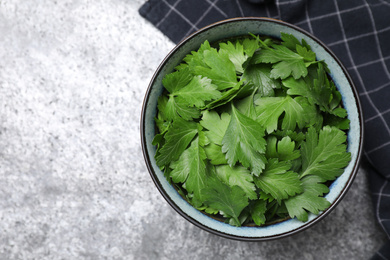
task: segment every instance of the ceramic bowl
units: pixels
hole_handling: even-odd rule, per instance
[[[361,107],[357,92],[347,71],[336,56],[320,41],[316,37],[297,27],[282,21],[265,18],[236,18],[214,23],[196,32],[175,46],[162,62],[152,78],[145,97],[142,111],[141,126],[141,139],[144,156],[150,175],[161,194],[174,209],[187,220],[197,226],[212,233],[228,238],[246,241],[259,241],[285,237],[306,229],[310,227],[325,217],[341,200],[351,185],[357,173],[362,150],[363,136],[363,124]],[[259,227],[236,227],[216,220],[202,213],[194,208],[181,197],[174,187],[169,184],[163,173],[158,167],[154,158],[156,149],[151,143],[156,132],[154,118],[157,111],[157,100],[163,91],[162,79],[178,65],[186,55],[192,51],[197,50],[204,41],[215,42],[226,38],[244,35],[248,35],[248,32],[279,38],[282,31],[293,35],[300,40],[304,39],[312,48],[319,60],[325,60],[330,70],[330,75],[341,94],[344,106],[347,111],[350,122],[350,129],[347,136],[348,150],[351,154],[352,158],[344,173],[333,182],[330,187],[330,191],[325,198],[331,203],[330,207],[318,215],[310,214],[307,222],[301,222],[295,219],[289,219],[275,224]]]

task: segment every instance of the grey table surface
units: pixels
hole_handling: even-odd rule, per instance
[[[367,173],[361,168],[355,181],[345,198],[329,216],[308,230],[288,238],[267,242],[243,242],[225,239],[202,230],[188,222],[174,211],[161,196],[154,185],[145,166],[140,145],[139,123],[143,98],[153,72],[174,44],[149,23],[139,16],[138,9],[146,0],[65,0],[59,1],[37,0],[0,0],[0,221],[0,259],[368,259],[382,244],[386,238],[376,221],[367,182]]]

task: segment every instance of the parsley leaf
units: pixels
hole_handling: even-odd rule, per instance
[[[330,191],[326,185],[322,184],[324,181],[323,179],[317,176],[308,176],[302,179],[303,193],[299,194],[284,201],[288,212],[291,218],[297,217],[298,220],[305,222],[308,220],[308,215],[307,210],[315,214],[319,214],[319,212],[328,208],[330,204],[325,198],[320,196]]]
[[[286,130],[285,131],[277,130],[276,132],[272,133],[272,135],[283,138],[287,136],[291,138],[291,140],[292,140],[298,144],[296,145],[298,145],[304,141],[306,137],[304,133],[300,131]]]
[[[315,62],[316,56],[316,54],[312,51],[310,46],[306,43],[304,39],[302,39],[302,43],[300,43],[298,39],[294,36],[290,34],[282,33],[281,32],[281,38],[282,40],[281,44],[286,47],[293,51],[295,51],[304,58],[305,61],[311,62]],[[307,66],[311,63],[309,63],[305,65]]]
[[[295,148],[296,145],[294,141],[293,142],[289,136],[284,137],[279,141],[276,140],[278,139],[274,136],[270,136],[267,140],[267,147],[266,154],[268,158],[277,158],[281,161],[287,161],[294,160],[300,157],[301,156],[300,151]]]
[[[255,63],[272,63],[272,69],[270,74],[272,78],[277,78],[284,79],[292,75],[296,80],[309,74],[303,57],[297,53],[282,45],[278,45],[274,44],[271,49],[270,47],[263,49],[255,54],[251,60]]]
[[[259,42],[255,39],[245,38],[242,43],[243,45],[245,54],[249,57],[248,58],[252,57],[256,51],[260,46],[259,47]]]
[[[267,209],[267,205],[266,201],[262,200],[258,200],[251,202],[251,204],[249,206],[250,213],[252,218],[256,225],[260,226],[261,225],[265,224],[266,220],[265,213]]]
[[[253,94],[234,103],[234,104],[238,110],[248,117],[255,120],[257,116],[256,113],[254,105],[254,93],[256,92],[253,92]]]
[[[288,48],[293,51],[295,51],[297,46],[301,44],[298,39],[291,34],[283,33],[281,33],[281,35],[282,45],[286,46]]]
[[[287,137],[283,137],[277,144],[278,156],[280,160],[284,160],[288,161],[290,160],[294,160],[300,157],[300,151],[295,149],[295,142],[291,140],[291,139],[288,135]]]
[[[160,134],[167,131],[170,126],[171,126],[170,123],[164,116],[160,111],[155,118],[155,120],[154,118],[157,127],[160,133]],[[159,98],[159,100],[161,99],[163,98]]]
[[[172,73],[166,75],[162,81],[163,86],[169,91],[167,92],[173,93],[187,85],[191,80],[193,76],[189,73],[189,69],[188,68],[184,68],[183,70],[176,71]]]
[[[218,90],[223,90],[235,87],[238,84],[236,72],[234,64],[230,60],[228,54],[218,53],[217,49],[212,48],[209,50],[205,50],[203,53],[203,57],[204,61],[207,65],[207,67],[203,66],[196,66],[194,69],[194,73],[211,79],[213,84],[217,85]]]
[[[306,61],[310,63],[305,63],[305,66],[308,67],[308,65],[315,62],[316,55],[315,54],[315,53],[308,49],[300,45],[297,45],[296,48],[297,53]]]
[[[241,43],[237,41],[236,41],[234,45],[232,42],[228,41],[227,43],[223,43],[223,42],[219,44],[219,53],[225,55],[227,55],[231,61],[234,65],[236,71],[242,74],[244,70],[242,66],[247,59],[248,57],[244,52],[244,48],[242,44]]]
[[[244,115],[232,105],[232,110],[231,119],[228,127],[222,141],[222,152],[226,153],[226,157],[229,164],[232,167],[239,161],[243,166],[251,168],[252,173],[257,176],[261,173],[265,166],[266,159],[264,155],[265,151],[266,142],[264,138],[264,131],[262,126],[252,119]]]
[[[256,99],[255,101],[257,116],[257,121],[266,128],[267,132],[271,133],[278,128],[278,124],[279,118],[284,111],[285,114],[282,123],[281,128],[284,130],[294,130],[297,124],[301,128],[304,124],[305,120],[304,115],[304,111],[301,105],[288,95],[284,97],[264,97]]]
[[[216,165],[227,164],[227,161],[223,152],[222,154],[222,147],[219,145],[213,143],[209,143],[208,145],[204,147],[204,149],[206,153],[207,158],[209,159],[211,164]]]
[[[244,72],[242,78],[251,82],[257,87],[258,87],[258,92],[256,92],[262,96],[273,96],[274,94],[274,89],[277,89],[281,87],[281,85],[279,81],[272,78],[271,79],[270,72],[271,70],[269,65],[267,64],[256,64],[252,65],[249,65]]]
[[[186,57],[182,60],[186,62],[186,64],[184,63],[175,68],[179,70],[181,69],[188,68],[193,74],[193,68],[197,67],[195,66],[200,66],[207,67],[207,65],[204,60],[204,56],[203,55],[204,51],[212,49],[209,42],[206,40],[200,47],[197,51],[192,51],[191,54],[186,55]]]
[[[345,117],[346,113],[345,109],[337,107],[341,100],[340,94],[337,90],[333,82],[329,81],[326,72],[322,63],[319,63],[316,71],[311,72],[307,78],[297,80],[291,77],[286,79],[282,81],[283,85],[288,88],[287,94],[292,95],[297,95],[302,96],[307,98],[310,103],[318,105],[321,110],[335,115],[341,117]]]
[[[161,147],[160,152],[156,157],[156,161],[157,165],[161,168],[168,164],[172,161],[177,160],[181,154],[187,147],[198,132],[198,125],[194,122],[189,122],[184,120],[180,118],[178,118],[173,122],[172,127],[170,127],[165,135],[165,144]]]
[[[269,194],[278,201],[280,205],[281,201],[302,192],[301,182],[297,173],[291,171],[287,171],[292,166],[287,162],[279,162],[274,158],[268,160],[268,163],[263,173],[258,177],[254,179],[256,186],[266,193]]]
[[[203,114],[202,119],[200,123],[204,128],[208,130],[207,132],[206,130],[206,135],[209,140],[215,144],[222,145],[222,140],[224,136],[229,125],[231,116],[227,113],[223,113],[219,116],[217,112],[215,111],[205,111]]]
[[[318,130],[322,128],[323,124],[323,116],[321,112],[320,114],[319,108],[315,105],[310,103],[307,98],[300,96],[294,98],[302,107],[304,110],[305,124],[306,122],[305,127],[309,127],[312,126],[316,128]]]
[[[301,154],[302,152],[302,169],[301,178],[308,175],[316,175],[326,180],[333,180],[343,173],[343,168],[347,166],[351,157],[350,153],[346,152],[346,134],[341,130],[335,127],[326,126],[318,133],[312,128],[308,129],[306,140],[302,145]]]
[[[161,120],[172,121],[179,117],[181,117],[186,120],[191,120],[191,119],[200,117],[200,110],[194,107],[189,107],[185,101],[179,97],[176,98],[172,96],[166,97],[168,96],[164,95],[158,98],[159,119]],[[159,122],[159,128],[163,122]]]
[[[246,84],[242,85],[242,81],[239,82],[239,83],[230,89],[222,93],[222,94],[221,98],[217,99],[206,105],[206,109],[207,109],[211,110],[224,105],[230,102],[234,99],[238,97],[241,93],[245,93],[244,94],[252,89],[252,85],[250,84]]]
[[[253,55],[259,47],[258,40],[246,38],[241,42],[238,40],[233,43],[229,41],[225,43],[223,42],[219,44],[219,52],[222,54],[227,54],[234,65],[237,73],[241,74],[245,71],[246,63]]]
[[[348,130],[350,126],[350,120],[347,118],[342,118],[332,115],[327,115],[324,119],[324,124],[327,125],[334,126],[340,129],[344,130]]]
[[[174,120],[180,116],[184,119],[186,120],[190,120],[194,118],[199,118],[200,116],[200,112],[197,108],[193,107],[190,107],[187,102],[183,99],[179,97],[169,96],[168,100],[166,101],[165,105],[160,106],[162,110],[162,111],[169,120]],[[164,100],[163,103],[164,104]]]
[[[208,101],[219,98],[221,97],[221,93],[218,91],[216,86],[212,84],[210,79],[206,78],[202,78],[201,76],[195,76],[187,85],[175,91],[171,92],[171,95],[181,97],[187,102],[189,106],[195,106],[199,108],[205,106],[205,101]]]
[[[206,156],[205,152],[203,148],[205,141],[205,137],[203,133],[199,130],[199,135],[192,141],[191,146],[182,153],[178,161],[173,161],[170,166],[173,170],[171,171],[170,175],[175,183],[179,182],[184,183],[187,191],[194,194],[197,199],[201,199],[201,195],[200,191],[206,186],[206,167],[205,162]]]
[[[253,200],[257,199],[256,189],[255,185],[253,181],[253,177],[250,173],[250,171],[245,168],[241,166],[230,167],[229,165],[223,165],[215,167],[217,176],[225,183],[232,187],[232,186],[236,185],[242,188],[246,194],[249,199]]]
[[[216,177],[212,178],[211,176],[208,181],[208,186],[201,191],[205,204],[215,209],[222,211],[225,215],[230,216],[233,220],[233,224],[237,226],[241,226],[241,222],[239,220],[239,216],[243,209],[249,204],[248,199],[245,192],[238,186],[230,186],[220,181]]]

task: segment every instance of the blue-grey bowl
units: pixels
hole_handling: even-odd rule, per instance
[[[230,19],[212,24],[194,33],[175,46],[162,62],[152,78],[145,97],[141,117],[141,139],[143,152],[146,164],[152,178],[159,191],[170,205],[181,215],[190,222],[199,227],[212,233],[228,238],[246,241],[261,241],[285,237],[307,229],[325,217],[341,200],[351,185],[357,173],[362,152],[363,140],[363,117],[360,103],[356,89],[346,69],[328,47],[315,37],[298,27],[282,21],[266,18],[251,17]],[[166,179],[163,173],[156,164],[154,157],[156,152],[156,147],[152,145],[153,138],[156,133],[154,120],[157,110],[157,100],[163,91],[162,80],[166,74],[171,73],[187,54],[198,49],[203,42],[207,40],[212,43],[226,38],[246,35],[250,33],[280,38],[281,32],[291,34],[300,40],[304,39],[312,48],[319,60],[323,60],[327,63],[330,70],[330,75],[342,96],[343,104],[348,113],[348,117],[350,121],[350,129],[347,136],[348,150],[351,154],[351,160],[341,176],[336,179],[330,186],[330,191],[325,198],[331,203],[330,207],[318,215],[310,214],[307,222],[301,222],[296,219],[290,219],[277,223],[260,227],[235,227],[212,218],[200,212],[183,199],[175,189]]]

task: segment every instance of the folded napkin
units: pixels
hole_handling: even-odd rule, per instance
[[[364,156],[369,165],[368,172],[375,210],[378,221],[389,237],[390,234],[390,91],[390,0],[333,0],[329,1],[319,0],[193,0],[149,0],[140,8],[139,13],[153,24],[176,43],[197,30],[214,22],[229,18],[254,16],[276,18],[294,24],[311,33],[325,43],[340,59],[347,68],[358,90],[364,113],[365,123],[365,137]],[[374,259],[390,258],[390,242],[375,254]]]

